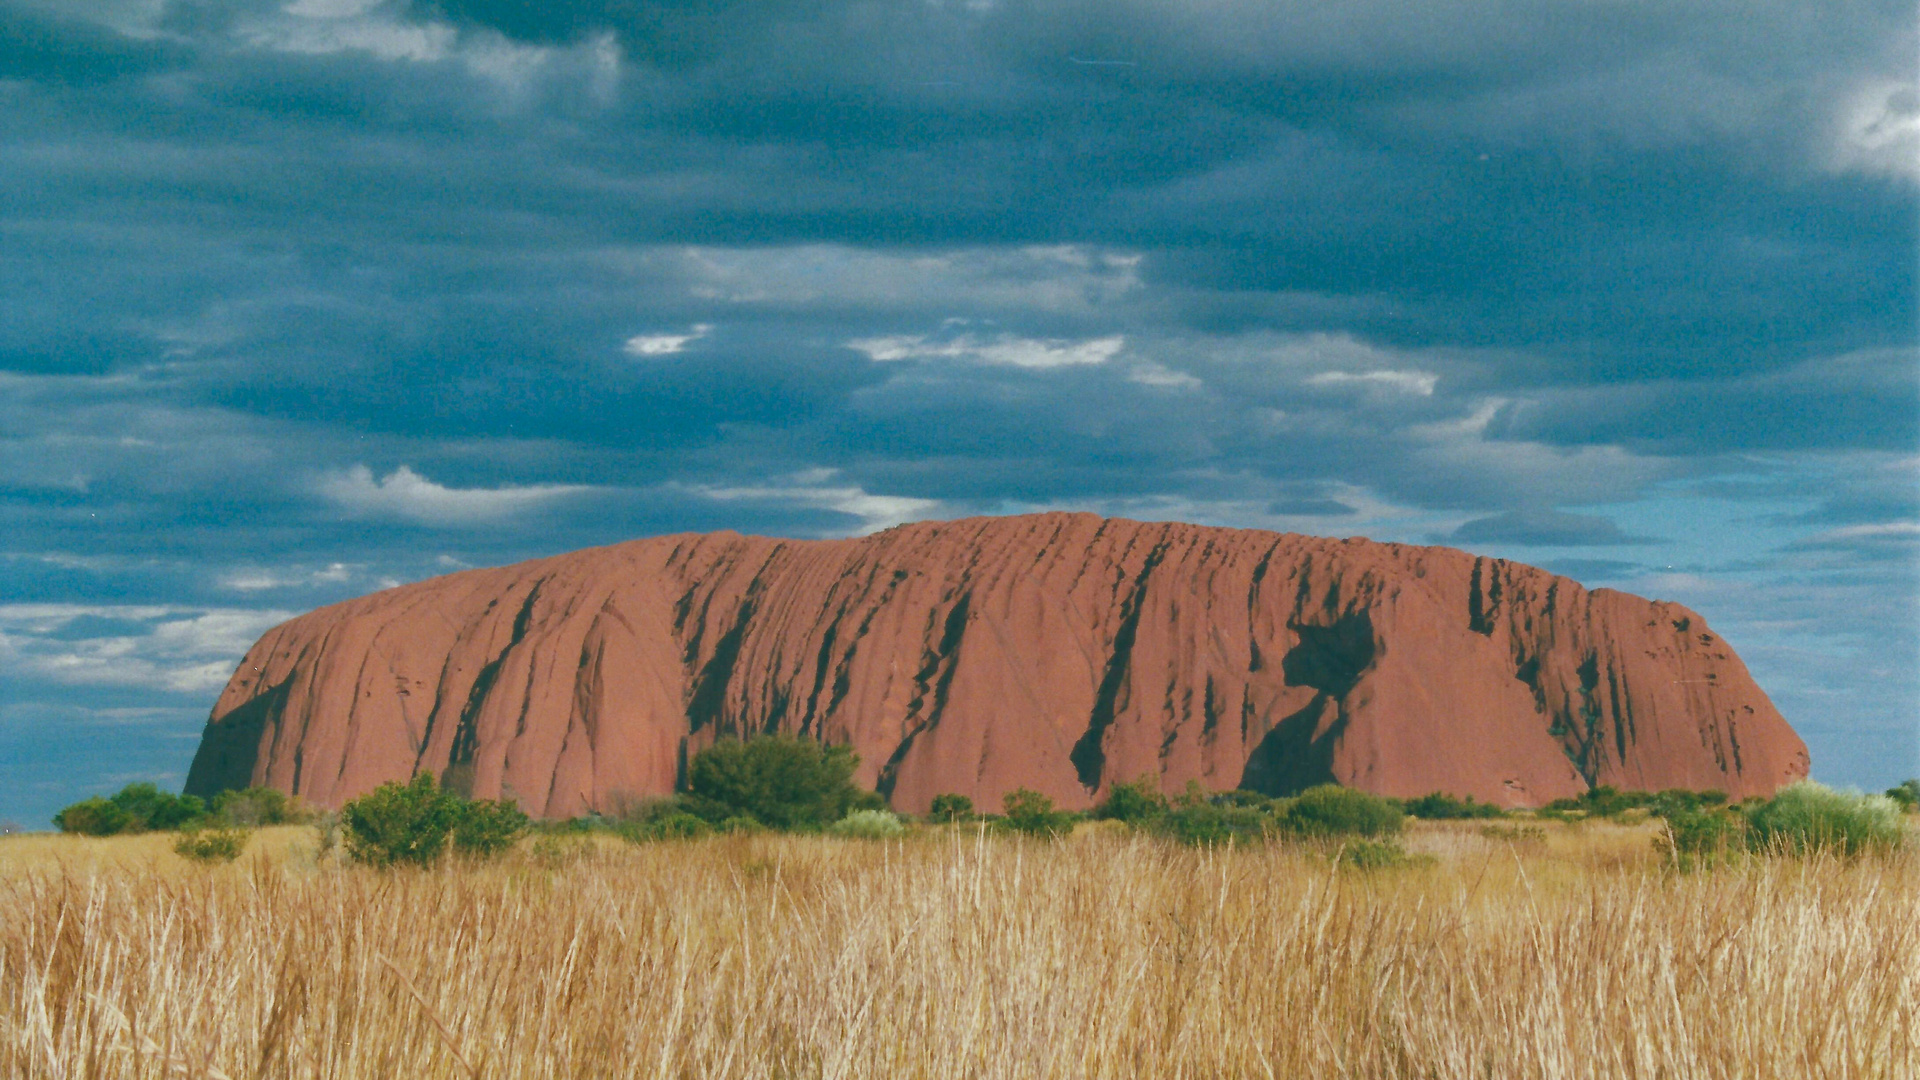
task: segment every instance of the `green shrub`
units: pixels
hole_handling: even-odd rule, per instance
[[[1158,789],[1158,782],[1148,776],[1129,782],[1117,783],[1111,787],[1106,798],[1093,812],[1092,817],[1102,820],[1116,820],[1132,825],[1144,825],[1168,811],[1168,802]]]
[[[975,815],[974,803],[968,796],[950,793],[935,795],[930,805],[929,819],[938,822],[954,823],[973,819]]]
[[[408,785],[390,782],[347,804],[340,810],[346,850],[356,861],[383,867],[398,864],[428,865],[436,861],[444,850],[450,834],[460,819],[459,798],[438,789],[432,773],[419,772]]]
[[[237,858],[245,848],[249,835],[246,830],[234,828],[210,828],[185,832],[173,845],[173,850],[182,857],[205,863],[230,862]]]
[[[1435,792],[1403,802],[1404,812],[1411,817],[1428,820],[1444,820],[1500,818],[1505,816],[1505,811],[1493,804],[1476,802],[1471,795],[1459,799],[1449,794]]]
[[[658,815],[643,821],[624,823],[615,830],[624,838],[633,842],[692,839],[707,835],[714,831],[713,826],[703,818],[676,808],[670,812]]]
[[[1888,789],[1884,794],[1908,813],[1920,812],[1920,779],[1909,779],[1900,784]]]
[[[1745,817],[1730,809],[1712,806],[1704,808],[1674,808],[1660,814],[1666,829],[1660,843],[1668,857],[1684,870],[1704,868],[1731,861],[1743,853],[1748,845],[1748,825]]]
[[[183,796],[161,791],[153,783],[137,782],[127,785],[114,795],[106,798],[94,797],[67,807],[55,815],[54,822],[62,831],[98,836],[113,835],[119,833],[177,829],[200,821],[206,814],[205,804],[196,796]]]
[[[864,839],[888,839],[900,836],[905,830],[900,819],[888,811],[868,809],[854,811],[830,827],[829,831],[840,836]]]
[[[511,848],[530,826],[529,817],[512,800],[481,800],[469,801],[456,799],[456,814],[452,834],[454,849],[462,855],[477,858],[491,858]]]
[[[1353,789],[1330,784],[1317,786],[1304,791],[1286,811],[1285,824],[1288,829],[1307,835],[1338,835],[1351,834],[1369,837],[1389,836],[1398,833],[1402,827],[1404,814],[1392,801]]]
[[[1040,793],[1021,787],[1003,798],[1004,816],[999,823],[1006,829],[1032,836],[1056,837],[1072,830],[1073,814],[1056,810],[1052,799]]]
[[[134,830],[134,821],[131,815],[119,805],[106,798],[96,796],[65,807],[54,815],[53,822],[62,832],[93,836],[107,836]]]
[[[527,853],[529,859],[537,865],[551,869],[557,869],[591,859],[595,853],[595,845],[591,833],[583,831],[541,831],[528,846]]]
[[[815,740],[785,736],[764,736],[745,741],[724,740],[702,751],[688,764],[685,809],[717,825],[735,817],[746,817],[771,828],[813,830],[843,818],[852,809],[884,808],[879,796],[856,787],[851,778],[859,759],[848,746],[828,746]]]
[[[305,823],[309,816],[296,800],[285,793],[271,787],[254,786],[243,789],[232,789],[216,793],[210,805],[212,815],[233,825],[255,827]]]
[[[1836,791],[1811,781],[1802,781],[1786,787],[1748,815],[1748,845],[1757,851],[1799,854],[1821,851],[1850,855],[1896,847],[1901,841],[1903,827],[1899,807],[1890,797]]]
[[[1348,840],[1334,852],[1333,857],[1340,866],[1363,870],[1379,869],[1403,865],[1409,861],[1407,853],[1397,845],[1390,842],[1362,839]]]
[[[1484,839],[1511,844],[1524,848],[1537,848],[1545,845],[1547,833],[1543,827],[1532,825],[1488,825],[1480,828],[1479,833]]]

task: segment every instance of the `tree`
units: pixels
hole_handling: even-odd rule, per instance
[[[878,796],[857,787],[851,779],[859,759],[847,745],[829,746],[814,740],[781,735],[719,742],[695,755],[687,771],[688,809],[715,825],[732,817],[748,817],[770,828],[813,830],[825,827],[854,809],[883,807]]]

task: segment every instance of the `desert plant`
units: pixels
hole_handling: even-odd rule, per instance
[[[137,782],[127,785],[109,798],[93,797],[65,808],[55,815],[54,822],[62,831],[98,836],[120,833],[178,829],[203,819],[206,812],[205,804],[197,796],[183,796],[161,791],[153,783]]]
[[[105,797],[94,796],[63,808],[53,816],[53,824],[63,832],[92,836],[108,836],[134,829],[133,817],[123,808]]]
[[[234,825],[256,827],[304,823],[309,816],[294,798],[276,789],[262,786],[253,786],[243,789],[231,789],[220,792],[213,797],[209,807],[213,816]]]
[[[1106,798],[1091,814],[1095,819],[1120,821],[1132,825],[1144,825],[1167,811],[1168,803],[1159,790],[1157,783],[1151,777],[1143,777],[1133,781],[1113,784]]]
[[[1351,834],[1369,837],[1389,836],[1401,831],[1404,815],[1394,803],[1384,798],[1349,788],[1328,784],[1306,789],[1287,810],[1284,823],[1290,830],[1307,835],[1332,835]]]
[[[437,860],[459,818],[459,799],[438,789],[432,774],[422,771],[408,784],[389,782],[342,807],[341,814],[346,851],[357,861],[381,867],[399,864],[427,865]]]
[[[887,839],[900,836],[905,830],[900,819],[888,811],[868,809],[854,811],[828,828],[830,832],[845,837],[865,839]]]
[[[1003,828],[1031,836],[1055,837],[1071,831],[1073,818],[1071,814],[1057,810],[1051,798],[1030,789],[1019,788],[1003,797],[1004,815],[1000,822]]]
[[[1423,820],[1444,820],[1500,818],[1505,816],[1505,811],[1493,804],[1476,802],[1471,795],[1460,798],[1439,791],[1404,801],[1403,808],[1406,815]]]
[[[623,838],[636,843],[660,840],[686,840],[708,835],[714,831],[714,826],[703,818],[676,808],[666,813],[658,814],[641,821],[623,823],[614,830]]]
[[[1378,869],[1402,865],[1408,862],[1408,854],[1397,845],[1390,842],[1364,839],[1354,839],[1343,843],[1331,856],[1342,867],[1364,870]]]
[[[235,828],[207,828],[187,831],[172,845],[176,854],[194,861],[206,863],[231,862],[241,854],[247,843],[249,835],[247,830]]]
[[[743,741],[726,739],[698,753],[688,765],[685,809],[717,825],[735,817],[747,817],[773,829],[818,829],[845,816],[850,809],[882,808],[877,795],[860,790],[851,780],[859,759],[848,746],[830,746],[811,739],[782,736],[764,736]]]
[[[512,800],[466,800],[456,802],[452,839],[455,851],[467,857],[489,858],[506,851],[527,831],[530,823],[528,816]]]
[[[1903,828],[1898,804],[1886,796],[1837,791],[1811,781],[1801,781],[1785,788],[1748,814],[1748,841],[1753,850],[1800,855],[1822,850],[1848,855],[1897,847],[1901,841]]]
[[[951,823],[969,820],[975,816],[975,809],[971,798],[962,794],[944,793],[933,796],[928,816],[931,821]]]
[[[1884,794],[1908,813],[1920,812],[1920,779],[1909,779],[1889,789]]]

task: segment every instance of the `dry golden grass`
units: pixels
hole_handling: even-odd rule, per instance
[[[1761,860],[1705,874],[1664,872],[1647,829],[1593,824],[1510,841],[1460,823],[1418,828],[1406,846],[1427,856],[1397,870],[1350,871],[1288,846],[1201,852],[1099,828],[1052,845],[941,831],[887,844],[763,835],[635,847],[604,840],[563,857],[525,855],[488,867],[383,874],[315,859],[311,832],[272,830],[238,864],[210,870],[173,857],[162,838],[0,840],[0,1077],[50,1077],[1010,1077],[1910,1077],[1920,1070],[1920,866],[1911,854],[1856,862]]]

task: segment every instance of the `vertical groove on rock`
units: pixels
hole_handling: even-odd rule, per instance
[[[1081,785],[1091,792],[1100,786],[1106,757],[1102,739],[1114,720],[1121,692],[1129,673],[1131,655],[1138,631],[1146,588],[1150,577],[1167,552],[1167,542],[1163,540],[1147,555],[1129,593],[1121,603],[1118,626],[1114,635],[1112,647],[1085,731],[1068,755]]]

